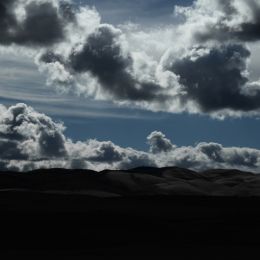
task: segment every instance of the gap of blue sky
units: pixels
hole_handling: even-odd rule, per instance
[[[75,4],[82,4],[92,6],[96,8],[101,15],[103,23],[104,22],[115,24],[119,24],[124,23],[129,21],[135,23],[141,24],[145,26],[151,26],[163,24],[167,23],[172,23],[175,21],[173,16],[174,6],[177,5],[187,6],[191,4],[193,0],[134,0],[130,1],[120,0],[74,0]]]

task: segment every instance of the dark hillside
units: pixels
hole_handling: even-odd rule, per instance
[[[161,169],[147,168],[138,168],[127,171],[104,171],[100,173],[80,170],[73,171],[59,169],[34,171],[29,173],[0,173],[0,180],[1,242],[0,247],[3,254],[15,255],[52,256],[70,256],[74,259],[81,256],[120,256],[130,260],[135,255],[163,257],[167,255],[174,256],[178,259],[211,255],[210,259],[235,259],[244,258],[259,249],[260,245],[259,237],[260,233],[260,180],[258,175],[236,171],[215,170],[207,172],[199,173],[177,168],[165,168]]]

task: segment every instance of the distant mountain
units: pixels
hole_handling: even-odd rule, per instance
[[[165,196],[169,195],[174,196],[239,196],[243,197],[254,196],[260,196],[260,175],[236,170],[211,170],[204,172],[197,172],[185,169],[175,167],[161,168],[140,167],[131,170],[121,171],[106,170],[101,172],[97,172],[89,170],[44,169],[25,173],[5,172],[0,172],[0,192],[33,192],[53,194],[82,195],[105,198],[111,197],[134,196]]]

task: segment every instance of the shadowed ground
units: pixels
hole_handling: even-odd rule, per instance
[[[36,257],[65,256],[73,259],[85,256],[94,256],[99,257],[113,255],[129,259],[133,256],[168,256],[180,258],[210,257],[207,259],[244,259],[259,250],[260,220],[260,197],[256,196],[258,175],[233,171],[215,171],[204,173],[198,173],[176,168],[159,169],[145,168],[138,168],[124,173],[107,171],[101,173],[78,171],[52,170],[38,171],[31,173],[0,173],[1,242],[0,247],[3,254],[32,256]],[[250,195],[245,187],[252,187],[255,179],[255,196]],[[159,180],[160,186],[170,185],[165,194],[160,191],[165,189],[156,189]],[[230,194],[225,194],[224,186],[231,190]],[[193,182],[197,189],[188,189]],[[169,181],[162,181],[157,178],[166,179],[166,174]],[[213,185],[211,189],[203,182]],[[174,185],[179,183],[182,178],[182,185]],[[210,190],[215,191],[210,196]],[[122,178],[121,174],[127,175]],[[214,195],[218,189],[219,193]]]

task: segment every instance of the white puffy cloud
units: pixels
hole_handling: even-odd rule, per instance
[[[18,104],[7,108],[4,106],[0,105],[0,143],[1,169],[20,170],[30,170],[38,168],[55,168],[59,167],[70,168],[88,168],[102,170],[108,168],[114,168],[116,169],[134,166],[149,165],[154,165],[152,159],[144,152],[140,152],[130,148],[123,148],[116,145],[109,141],[105,142],[100,142],[96,140],[88,140],[84,142],[73,142],[64,135],[65,127],[60,123],[55,122],[49,117],[36,111],[31,107],[24,104]]]
[[[65,81],[76,90],[79,94],[90,95],[97,99],[108,99],[120,104],[127,105],[133,104],[139,107],[154,111],[164,111],[176,113],[184,112],[209,114],[215,117],[255,115],[259,114],[259,89],[257,85],[257,81],[251,82],[248,71],[249,59],[251,52],[242,42],[253,41],[257,40],[257,15],[260,10],[256,1],[250,1],[245,4],[239,0],[228,2],[217,0],[213,1],[203,0],[196,0],[191,7],[175,7],[175,15],[181,15],[185,18],[184,23],[178,26],[166,26],[162,30],[154,29],[144,30],[141,26],[130,24],[123,25],[120,30],[111,25],[104,25],[97,18],[92,31],[85,34],[85,39],[71,45],[69,56],[64,57],[63,62],[59,61],[64,73],[57,73],[56,83],[60,82],[59,78],[66,72]],[[53,72],[53,64],[57,63],[57,59],[53,62],[46,62]],[[81,78],[85,75],[85,82],[89,83],[87,88],[83,86]],[[71,77],[74,81],[72,84]]]
[[[167,153],[163,153],[160,155],[157,154],[157,162],[160,167],[169,166],[176,166],[201,171],[208,169],[238,169],[242,170],[255,172],[260,173],[260,151],[256,149],[235,147],[224,147],[220,144],[216,143],[200,143],[195,146],[182,147],[178,147],[171,151]]]
[[[157,131],[153,131],[147,138],[148,143],[150,146],[150,152],[155,154],[163,152],[168,152],[174,149],[175,147],[171,142],[170,140],[166,138],[166,136],[162,133]]]
[[[249,42],[254,41],[258,41],[260,38],[260,33],[259,29],[260,21],[259,17],[260,11],[260,2],[257,0],[233,0],[229,1],[221,0],[196,0],[191,7],[176,7],[176,13],[184,16],[186,20],[185,24],[180,28],[194,37],[198,40],[203,42],[208,40],[227,41],[232,41],[232,40]]]
[[[126,169],[143,166],[153,166],[157,167],[176,166],[199,170],[204,170],[212,168],[237,168],[256,172],[260,172],[260,150],[247,148],[231,147],[225,147],[216,143],[200,143],[195,146],[179,147],[175,145],[162,133],[158,131],[153,132],[146,138],[150,147],[149,152],[136,150],[132,148],[123,148],[109,141],[90,140],[74,142],[64,135],[65,128],[62,123],[55,122],[49,117],[24,104],[18,104],[8,108],[4,106],[0,105],[0,170],[8,170],[25,171],[42,168],[78,168],[98,170],[111,169]]]
[[[17,104],[16,106],[12,106],[8,108],[2,107],[2,112],[0,116],[0,143],[2,154],[1,159],[19,159],[38,160],[46,157],[49,158],[55,158],[64,157],[66,154],[64,143],[65,138],[62,133],[64,129],[63,124],[55,123],[46,115],[35,112],[32,108],[27,106],[24,104]]]
[[[104,24],[98,12],[93,8],[85,6],[74,6],[71,1],[48,0],[34,1],[13,0],[0,3],[1,20],[0,27],[3,33],[0,38],[0,44],[6,48],[23,48],[32,52],[40,71],[47,74],[47,84],[55,87],[61,92],[68,92],[100,100],[109,100],[119,105],[134,106],[153,111],[165,111],[173,113],[179,113],[183,112],[207,114],[218,117],[258,115],[260,110],[258,79],[251,80],[248,71],[251,52],[246,43],[258,42],[260,36],[259,29],[260,6],[259,1],[253,0],[246,1],[238,0],[227,1],[219,0],[197,0],[189,7],[175,7],[175,16],[182,16],[182,22],[175,25],[165,25],[162,29],[155,28],[145,29],[138,25],[126,24],[117,27],[110,24]]]

